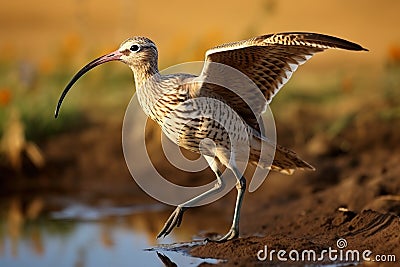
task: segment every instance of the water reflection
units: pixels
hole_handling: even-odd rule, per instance
[[[35,221],[38,217],[42,210],[43,206],[43,202],[41,198],[36,198],[29,202],[23,212],[23,209],[21,201],[17,198],[13,198],[10,202],[8,211],[6,215],[1,216],[6,218],[1,220],[1,228],[0,233],[2,241],[8,236],[9,237],[10,253],[13,257],[17,257],[18,255],[19,242],[23,234],[29,239],[33,249],[36,254],[40,255],[44,252],[44,247],[42,239],[39,231],[36,227],[32,227],[30,222]],[[4,241],[1,246],[2,255],[6,254]],[[26,229],[23,228],[26,224]]]
[[[168,252],[168,245],[156,248],[161,244],[171,244],[177,241],[177,236],[173,235],[157,241],[155,237],[162,225],[167,213],[164,207],[160,205],[125,207],[113,207],[109,206],[93,207],[77,203],[71,204],[60,210],[45,214],[41,214],[44,206],[42,198],[37,198],[25,203],[15,198],[1,204],[0,225],[0,266],[112,266],[163,266],[168,261],[179,266],[190,264],[195,266],[205,261],[185,256],[183,252],[175,248]],[[180,231],[178,239],[191,240],[191,236],[184,236],[186,231]]]

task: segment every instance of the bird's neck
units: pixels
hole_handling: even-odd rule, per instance
[[[140,104],[145,113],[153,119],[155,119],[155,104],[159,99],[162,94],[160,91],[161,89],[159,85],[161,81],[162,77],[158,70],[157,64],[142,64],[138,67],[131,67],[134,74],[135,84],[137,97]]]
[[[134,75],[136,90],[137,90],[142,87],[147,83],[152,80],[156,80],[158,79],[160,75],[157,64],[155,64],[148,62],[150,63],[145,63],[138,66],[131,67],[132,71],[133,71]]]

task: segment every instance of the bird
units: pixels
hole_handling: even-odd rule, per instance
[[[117,50],[93,60],[76,73],[62,92],[56,107],[55,118],[59,115],[61,105],[68,92],[78,79],[90,70],[104,63],[112,61],[122,61],[133,71],[136,92],[140,105],[147,116],[158,123],[164,133],[179,146],[202,155],[216,176],[215,186],[202,194],[177,206],[165,223],[157,238],[164,237],[181,224],[184,212],[191,206],[207,196],[214,194],[224,186],[222,171],[225,167],[235,175],[237,193],[231,228],[219,239],[208,241],[225,242],[239,237],[240,212],[246,187],[246,179],[238,168],[235,160],[248,162],[253,165],[291,175],[296,170],[316,170],[313,166],[300,158],[295,152],[278,144],[274,144],[275,151],[269,164],[267,158],[272,155],[263,155],[261,146],[271,147],[268,137],[264,136],[260,118],[275,95],[287,82],[295,71],[315,54],[332,48],[356,51],[369,51],[360,45],[337,37],[311,32],[284,32],[263,35],[244,40],[219,45],[206,51],[203,69],[199,75],[185,73],[161,74],[158,68],[158,50],[156,44],[147,37],[136,36],[123,41]],[[235,92],[211,80],[228,80],[232,78],[217,66],[235,69],[247,76],[254,86],[236,80],[231,83],[239,83],[240,90]],[[211,139],[213,146],[204,145],[204,139]],[[250,153],[245,155],[240,151],[246,145]],[[200,117],[204,110],[208,111],[210,116]]]

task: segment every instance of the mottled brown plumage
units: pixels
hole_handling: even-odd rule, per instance
[[[205,197],[215,193],[222,186],[221,171],[223,164],[236,175],[238,192],[232,226],[229,232],[218,241],[225,241],[237,237],[239,233],[239,217],[243,194],[246,186],[246,180],[236,166],[236,162],[248,162],[258,166],[290,174],[297,169],[314,169],[311,165],[300,159],[294,152],[273,143],[264,135],[263,126],[259,122],[262,114],[273,97],[289,79],[298,66],[304,63],[316,53],[331,48],[336,48],[359,51],[366,50],[359,45],[339,38],[313,33],[293,33],[271,34],[217,46],[207,51],[204,66],[200,75],[182,74],[161,75],[158,70],[158,52],[154,43],[146,37],[134,37],[123,42],[118,50],[92,61],[74,76],[61,95],[56,112],[56,116],[67,92],[84,73],[100,64],[113,60],[122,61],[130,67],[134,74],[138,100],[145,113],[162,127],[163,132],[173,141],[180,146],[203,155],[217,176],[217,182],[215,187],[195,198],[179,205],[167,221],[158,237],[167,235],[182,221],[183,211]],[[213,145],[203,144],[206,139],[212,140]],[[270,152],[276,147],[275,155],[271,164],[272,156]],[[246,153],[246,149],[250,151],[250,157]]]

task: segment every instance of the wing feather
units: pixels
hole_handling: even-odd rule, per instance
[[[220,45],[211,49],[206,52],[206,61],[200,77],[203,82],[192,95],[199,96],[216,97],[224,101],[230,106],[254,129],[259,130],[257,119],[265,110],[267,105],[278,91],[286,84],[298,67],[306,62],[316,53],[321,52],[329,48],[337,48],[356,51],[367,50],[359,45],[339,38],[321,34],[298,32],[271,34],[257,37],[246,40]],[[210,63],[219,63],[233,68],[245,74],[258,88],[258,92],[251,86],[243,86],[239,92],[214,83],[207,83],[207,81],[221,80],[221,76],[226,75],[225,80],[231,77]]]

